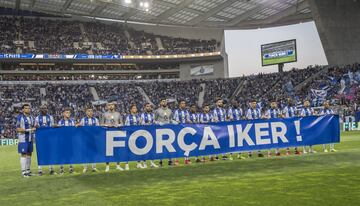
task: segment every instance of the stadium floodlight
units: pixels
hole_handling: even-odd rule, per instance
[[[131,4],[132,2],[132,0],[125,0],[123,1],[127,4]]]
[[[149,8],[149,2],[144,2],[144,6],[145,8]]]
[[[144,7],[144,2],[140,2],[140,7]]]

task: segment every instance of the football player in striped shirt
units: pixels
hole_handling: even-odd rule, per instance
[[[48,115],[48,110],[46,105],[42,105],[40,108],[40,115],[38,115],[35,119],[35,126],[36,128],[43,127],[53,127],[54,125],[54,118],[49,113]],[[49,171],[50,175],[53,175],[55,173],[52,165],[49,166]],[[38,172],[39,176],[42,176],[43,172],[42,170],[42,166],[38,166]]]
[[[213,110],[213,121],[216,122],[222,122],[226,121],[226,116],[227,118],[226,111],[223,107],[224,107],[223,100],[220,98],[216,98],[215,105],[216,105],[214,109]],[[222,156],[222,160],[226,160],[228,159],[226,154],[223,154]],[[215,156],[215,159],[217,160],[220,158],[217,156]]]
[[[206,124],[212,122],[213,122],[213,116],[211,112],[210,114],[210,105],[206,103],[204,103],[203,106],[203,111],[199,116],[199,122],[202,124]]]
[[[270,108],[267,110],[265,115],[268,119],[277,118],[281,118],[282,116],[280,109],[279,109],[276,101],[274,100],[272,100],[270,104]],[[279,149],[277,147],[275,150],[276,156],[280,156],[281,154]],[[268,150],[268,157],[271,157],[271,150]]]
[[[324,108],[321,110],[320,115],[329,115],[334,114],[334,112],[330,107],[330,103],[327,101],[325,101],[324,104]],[[338,151],[334,149],[334,143],[330,143],[332,144],[329,144],[329,148],[331,152],[335,152]],[[324,152],[328,152],[327,148],[325,144],[323,144],[323,150]]]
[[[296,117],[297,112],[297,108],[294,106],[293,102],[289,97],[287,100],[287,106],[284,107],[282,111],[282,114],[284,118],[289,118]],[[298,155],[300,154],[300,152],[296,146],[295,148],[295,154]],[[290,155],[291,153],[289,148],[287,148],[286,151],[286,155]]]
[[[207,124],[208,123],[213,122],[213,116],[211,112],[210,111],[210,105],[208,103],[204,103],[202,108],[203,112],[199,115],[199,123],[203,124]],[[210,160],[210,161],[214,161],[215,160],[213,156],[209,156]],[[205,162],[205,157],[202,157],[202,162]]]
[[[136,104],[131,104],[130,109],[130,114],[126,116],[125,125],[128,126],[141,125],[141,117],[138,111]],[[145,169],[145,168],[141,162],[139,161],[138,160],[136,167],[136,168],[141,169]],[[129,170],[129,165],[127,161],[125,165],[125,170]]]
[[[199,122],[199,114],[197,112],[197,108],[196,104],[191,104],[190,107],[189,114],[187,122],[191,124],[198,124]]]
[[[150,103],[146,103],[144,107],[144,111],[141,115],[140,118],[141,125],[154,125],[155,123],[155,117],[153,111],[152,105]],[[158,167],[154,162],[153,160],[150,160],[150,167],[154,168],[158,168]],[[144,162],[143,167],[146,168],[147,168],[147,165],[145,159]]]
[[[94,118],[94,113],[93,108],[89,106],[89,107],[86,108],[86,117],[83,117],[80,122],[77,126],[100,126],[99,120],[95,117]],[[91,166],[92,168],[92,172],[98,172],[97,168],[95,163],[94,162]],[[84,166],[83,173],[86,173],[88,169],[88,165],[86,163]]]
[[[301,110],[300,115],[302,117],[311,116],[315,114],[314,109],[310,107],[310,103],[309,100],[306,100],[305,99],[303,107],[304,106]],[[316,152],[313,148],[311,144],[309,147],[309,153],[316,153]],[[307,154],[306,148],[304,145],[303,149],[303,153],[306,154]]]
[[[188,115],[189,117],[189,112],[186,108],[186,101],[184,100],[179,100],[178,109],[175,110],[172,117],[173,121],[174,122],[178,124],[182,123],[183,124],[187,123]],[[175,159],[175,164],[176,166],[179,165],[179,160],[177,159]],[[188,160],[186,156],[185,158],[185,162],[187,165],[188,161]]]
[[[189,117],[189,112],[186,108],[186,101],[184,100],[179,100],[179,104],[178,106],[179,108],[174,111],[173,116],[173,121],[178,123],[182,123],[184,124],[188,122],[186,122],[187,120],[188,115]]]
[[[16,121],[16,129],[18,141],[18,152],[20,155],[20,161],[22,176],[25,177],[30,177],[31,175],[31,158],[33,150],[33,144],[35,129],[36,131],[35,125],[35,121],[33,117],[31,115],[31,108],[29,104],[23,104],[22,107],[22,113],[17,116]]]
[[[228,109],[227,113],[227,117],[229,121],[237,121],[242,119],[244,115],[243,111],[239,106],[239,105],[238,101],[234,100],[232,100],[232,106]]]
[[[227,119],[230,121],[237,121],[242,119],[243,117],[243,111],[239,106],[239,105],[238,101],[234,100],[232,100],[231,103],[232,104],[229,108],[227,112]],[[238,153],[237,159],[244,159],[244,157],[240,154],[242,153]],[[232,153],[230,153],[230,159],[232,159]]]
[[[257,108],[257,104],[256,100],[252,100],[250,103],[250,107],[247,111],[246,115],[246,119],[251,120],[259,119],[263,117],[262,116],[260,108]],[[264,155],[260,152],[262,151],[258,151],[258,157],[264,157]],[[249,151],[248,156],[251,157],[252,157],[252,153],[253,152]]]
[[[190,124],[198,124],[199,122],[199,116],[197,112],[197,108],[196,104],[191,104],[190,107],[190,109],[188,113],[187,120],[186,122]],[[186,157],[185,158],[185,164],[191,164],[191,162],[190,158]],[[201,161],[197,156],[195,162],[201,162]]]
[[[220,98],[216,98],[215,105],[215,107],[213,111],[213,121],[216,122],[222,122],[226,121],[226,116],[227,118],[226,110],[222,107],[224,107],[223,100]]]
[[[71,118],[71,109],[69,107],[65,107],[63,110],[63,114],[62,112],[63,117],[62,119],[58,121],[58,125],[56,126],[62,126],[60,127],[67,126],[76,126],[75,124],[75,120]],[[64,166],[62,165],[60,165],[60,174],[64,174]],[[69,173],[73,173],[74,172],[74,168],[72,164],[71,166],[70,164]]]

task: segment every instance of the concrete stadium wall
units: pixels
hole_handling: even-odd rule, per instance
[[[213,29],[197,28],[181,27],[159,26],[146,25],[138,24],[129,24],[128,22],[127,26],[135,29],[136,30],[141,30],[159,35],[162,35],[174,37],[178,37],[192,39],[201,39],[208,40],[215,39],[219,41],[221,41],[223,37],[224,33],[224,29]]]
[[[319,34],[329,65],[343,65],[360,62],[360,0],[308,0]]]
[[[96,21],[107,24],[111,24],[116,23],[120,24],[123,26],[129,27],[139,31],[143,31],[154,34],[175,37],[179,37],[191,39],[201,39],[208,40],[215,39],[221,42],[224,35],[224,30],[217,28],[207,28],[185,27],[176,26],[156,25],[152,25],[136,23],[118,21],[118,22],[102,20],[97,19]],[[94,19],[76,16],[75,16],[68,20],[86,21],[87,22],[94,21]]]
[[[224,35],[224,30],[217,28],[207,28],[185,27],[174,26],[156,25],[151,25],[141,24],[122,22],[120,21],[116,22],[112,21],[100,20],[99,19],[95,20],[91,18],[87,18],[79,16],[74,16],[70,18],[46,17],[41,17],[44,19],[48,19],[66,21],[71,21],[90,22],[97,21],[106,24],[112,24],[116,23],[123,26],[132,28],[139,31],[143,31],[154,34],[167,36],[174,37],[179,37],[191,39],[199,39],[208,40],[215,39],[221,42]],[[39,18],[35,17],[28,16],[25,18]]]

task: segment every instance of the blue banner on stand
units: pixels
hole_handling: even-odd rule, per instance
[[[94,127],[72,127],[50,128],[41,128],[36,131],[37,153],[39,165],[70,164],[131,161],[175,158],[189,156],[202,156],[234,152],[280,148],[340,142],[339,116],[335,115],[299,117],[284,119],[254,120],[243,120],[239,121],[204,124],[191,124],[140,126],[127,126],[116,128]]]
[[[111,55],[113,54],[104,55],[100,55],[80,54],[30,54],[32,53],[24,54],[14,54],[0,53],[0,59],[122,59],[122,56],[119,54]]]

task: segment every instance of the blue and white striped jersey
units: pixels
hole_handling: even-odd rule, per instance
[[[294,106],[288,106],[284,107],[284,108],[282,112],[285,118],[289,118],[297,116],[296,115],[296,107]]]
[[[213,115],[210,113],[201,113],[199,116],[199,122],[203,124],[210,123],[208,122],[213,122]]]
[[[27,116],[23,114],[19,114],[17,117],[16,122],[16,128],[21,128],[26,130],[29,129],[33,128],[35,125],[35,121],[33,117],[31,116]],[[18,131],[17,135],[19,143],[30,142],[32,142],[34,138],[34,132],[27,131],[23,133],[19,133]]]
[[[314,112],[313,108],[305,108],[305,107],[301,109],[300,116],[304,117],[305,116],[310,116],[314,114]]]
[[[246,115],[246,119],[252,120],[256,119],[260,119],[261,117],[261,110],[259,108],[253,109],[254,108],[249,108],[247,111]]]
[[[224,108],[216,107],[213,111],[213,121],[216,122],[222,122],[226,121],[226,110]]]
[[[52,127],[54,124],[54,120],[53,116],[52,116],[48,114],[44,115],[40,115],[35,118],[35,125],[41,127]]]
[[[64,119],[62,119],[58,121],[58,125],[61,126],[75,126],[75,120],[74,119],[70,119],[66,120]]]
[[[281,113],[279,109],[277,108],[275,109],[271,108],[267,110],[266,116],[269,118],[279,118],[281,115]]]
[[[190,123],[194,124],[199,123],[199,114],[197,113],[193,113],[189,112],[188,121],[188,123]]]
[[[81,119],[80,124],[80,125],[85,126],[98,126],[100,125],[99,122],[98,118],[94,117],[88,118],[90,117],[85,117]]]
[[[334,111],[332,109],[328,108],[325,108],[321,110],[320,115],[327,115],[334,114]]]
[[[173,115],[173,120],[178,123],[186,123],[187,118],[188,120],[189,115],[189,111],[184,109],[185,110],[177,109],[176,109]]]
[[[134,115],[130,114],[126,116],[125,125],[127,126],[140,125],[141,123],[141,118],[139,114]]]
[[[141,125],[151,125],[155,123],[155,118],[154,113],[150,112],[151,113],[147,112],[145,112],[141,114]]]
[[[243,110],[240,108],[229,108],[227,114],[228,118],[230,121],[234,121],[241,120],[243,115]]]

